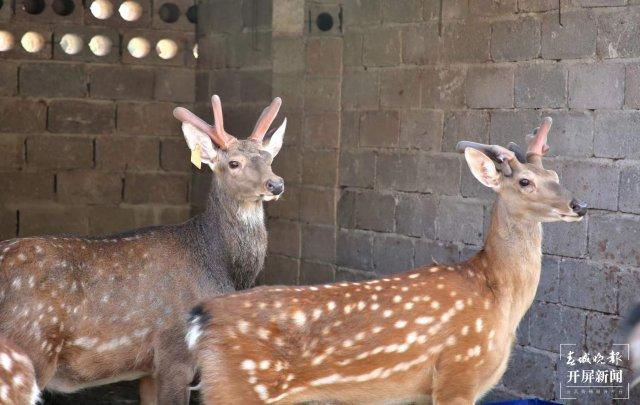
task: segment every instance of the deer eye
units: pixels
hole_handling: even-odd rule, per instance
[[[519,183],[521,187],[526,187],[530,185],[530,180],[529,180],[525,178],[519,180]]]
[[[237,161],[229,161],[229,163],[228,164],[231,169],[235,169],[239,167],[240,165],[241,164]]]

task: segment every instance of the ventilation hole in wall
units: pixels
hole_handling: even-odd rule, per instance
[[[7,31],[0,31],[0,52],[4,52],[13,49],[15,41],[14,38],[13,34]]]
[[[177,54],[178,50],[178,46],[174,40],[168,39],[161,39],[156,45],[156,51],[159,57],[166,60],[172,59]]]
[[[128,51],[133,57],[138,58],[142,58],[146,57],[149,53],[150,49],[150,44],[148,40],[144,38],[140,37],[133,37],[129,42],[127,46]]]
[[[92,53],[97,56],[104,56],[108,55],[111,51],[113,44],[110,38],[106,36],[102,35],[97,35],[92,37],[89,43],[89,47]]]
[[[70,15],[74,11],[75,7],[73,0],[54,0],[52,4],[52,9],[57,15],[64,16]]]
[[[113,14],[113,6],[111,2],[107,0],[96,0],[91,3],[90,8],[91,13],[94,17],[98,19],[103,20],[110,18]]]
[[[328,31],[332,29],[334,22],[333,23],[333,18],[330,13],[324,12],[318,15],[316,19],[316,24],[318,28],[322,31]]]
[[[126,21],[132,22],[137,20],[141,17],[143,9],[141,5],[134,1],[124,1],[120,6],[118,11],[121,17]]]
[[[199,53],[199,49],[198,44],[195,44],[193,47],[192,52],[195,59],[198,59]]]
[[[59,43],[64,52],[69,55],[75,55],[82,51],[84,44],[83,40],[79,35],[73,34],[66,34],[62,36],[62,37]]]
[[[198,8],[196,5],[192,5],[194,6],[189,7],[186,13],[187,18],[189,22],[196,24],[197,22],[197,18]]]
[[[4,3],[3,0],[0,0],[0,11],[2,8]]]
[[[36,53],[42,50],[45,44],[44,36],[36,32],[30,31],[24,34],[21,39],[21,45],[27,52],[32,53]]]
[[[159,9],[159,15],[161,20],[167,23],[175,23],[179,18],[180,14],[180,10],[175,4],[171,3],[164,3]]]
[[[29,14],[39,14],[43,12],[45,7],[45,3],[44,0],[22,0],[21,3],[21,9]]]

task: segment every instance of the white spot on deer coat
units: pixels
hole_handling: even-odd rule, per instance
[[[1,353],[0,354],[0,364],[5,371],[10,372],[12,368],[13,362],[9,355],[3,352]]]
[[[301,327],[305,325],[306,321],[306,316],[304,312],[300,311],[296,311],[293,315],[293,319],[297,326]]]
[[[483,328],[483,322],[481,318],[477,318],[475,324],[475,328],[476,332],[481,332]]]
[[[256,364],[253,360],[247,359],[245,359],[241,364],[241,368],[248,371],[255,370],[256,366]]]

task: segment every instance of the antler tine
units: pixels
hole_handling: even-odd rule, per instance
[[[252,133],[249,138],[257,142],[262,142],[263,139],[269,128],[276,117],[281,106],[282,102],[281,97],[276,97],[269,106],[264,109],[261,114]]]
[[[535,129],[534,130],[533,134],[526,137],[528,145],[527,150],[527,160],[531,163],[541,166],[542,162],[541,157],[545,155],[548,152],[549,148],[547,141],[549,131],[553,122],[551,117],[545,117],[541,126]]]
[[[456,146],[456,150],[460,153],[464,153],[465,148],[471,148],[476,149],[484,153],[489,157],[500,164],[501,170],[506,177],[511,176],[512,172],[511,166],[509,164],[510,161],[516,158],[515,154],[510,150],[499,145],[490,145],[467,141],[460,141]]]
[[[187,109],[182,107],[178,107],[173,110],[174,117],[183,123],[191,124],[192,125],[203,132],[207,133],[210,137],[212,134],[215,130],[214,128],[203,120]]]

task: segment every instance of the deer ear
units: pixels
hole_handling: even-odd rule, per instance
[[[465,158],[470,169],[475,178],[484,185],[491,188],[495,188],[499,186],[501,182],[501,175],[499,174],[493,161],[483,153],[473,148],[466,148],[464,152]]]
[[[263,150],[271,154],[274,159],[279,152],[283,144],[283,139],[286,128],[287,120],[285,118],[282,124],[277,129],[270,138],[267,144],[263,146]]]
[[[182,123],[182,130],[186,141],[192,153],[197,149],[199,150],[201,161],[209,166],[213,170],[214,167],[217,160],[217,151],[210,138],[206,133],[198,129],[194,126],[188,123]]]

